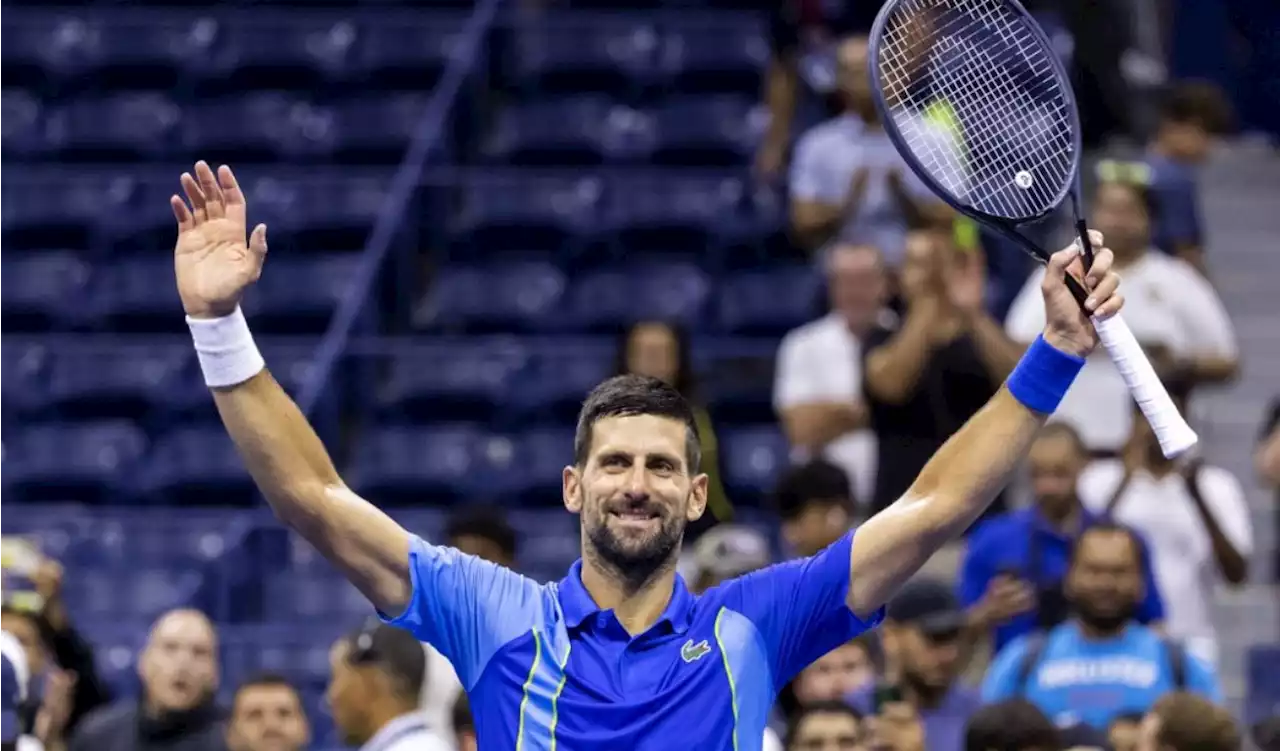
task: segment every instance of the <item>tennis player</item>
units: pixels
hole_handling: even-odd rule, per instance
[[[696,597],[675,572],[685,526],[705,511],[708,478],[700,471],[695,419],[681,395],[656,380],[623,375],[600,384],[587,398],[580,413],[572,463],[563,470],[563,504],[581,519],[582,557],[560,582],[540,585],[514,572],[415,537],[344,485],[316,434],[264,366],[237,301],[260,274],[267,249],[265,225],[258,225],[246,239],[246,200],[228,167],[215,173],[203,161],[180,180],[187,199],[171,198],[179,230],[175,253],[177,283],[204,376],[224,422],[256,482],[281,520],[304,536],[361,590],[389,623],[405,628],[449,657],[470,697],[481,749],[760,749],[770,707],[779,688],[808,663],[882,620],[884,603],[946,542],[962,533],[999,492],[1098,341],[1094,330],[1063,283],[1064,274],[1080,268],[1075,247],[1054,254],[1043,287],[1047,324],[998,394],[937,452],[901,500],[819,553],[732,579]],[[1121,308],[1110,250],[1101,249],[1086,279],[1097,315],[1112,316]]]

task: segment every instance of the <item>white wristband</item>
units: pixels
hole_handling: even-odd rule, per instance
[[[242,311],[238,306],[234,312],[224,317],[209,319],[186,318],[193,340],[206,385],[212,388],[230,387],[247,381],[265,368],[265,362],[255,344]]]

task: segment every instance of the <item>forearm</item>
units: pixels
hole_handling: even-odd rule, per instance
[[[1196,494],[1192,494],[1193,502],[1209,536],[1215,561],[1226,582],[1233,585],[1244,584],[1248,577],[1248,562],[1222,530],[1214,515],[1207,506],[1205,499]]]
[[[891,340],[868,355],[866,369],[866,385],[872,393],[889,403],[902,403],[912,394],[929,360],[932,349],[930,341],[930,329],[935,319],[929,310],[929,303],[918,303],[908,314],[903,326]]]
[[[1024,349],[1009,338],[1002,327],[984,310],[973,314],[970,323],[970,331],[980,360],[995,383],[1002,383],[1016,365]]]
[[[839,437],[867,426],[867,411],[860,402],[824,402],[798,405],[785,411],[783,415],[783,423],[791,445],[804,448],[810,451],[818,451]]]
[[[771,61],[766,74],[765,85],[765,100],[770,117],[765,136],[766,141],[779,147],[785,146],[789,141],[797,100],[797,73],[793,56],[774,56]]]

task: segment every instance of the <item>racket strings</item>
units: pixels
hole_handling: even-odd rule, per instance
[[[1069,182],[1074,162],[1073,116],[1047,48],[1030,28],[1030,21],[1000,0],[907,0],[899,3],[884,28],[877,56],[884,103],[912,154],[931,175],[955,197],[986,213],[1009,218],[1037,216],[1052,207]],[[931,111],[943,117],[928,117]]]

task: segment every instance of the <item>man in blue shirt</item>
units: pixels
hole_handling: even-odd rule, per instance
[[[959,579],[959,597],[971,615],[972,632],[993,628],[993,651],[997,652],[1017,636],[1059,625],[1069,614],[1061,589],[1073,541],[1083,529],[1102,520],[1082,506],[1076,492],[1078,476],[1088,462],[1088,455],[1080,436],[1066,422],[1047,425],[1032,445],[1028,461],[1035,504],[992,518],[970,534]],[[1139,622],[1150,625],[1164,619],[1164,606],[1144,547],[1143,566],[1145,596],[1135,615]]]
[[[245,197],[228,167],[213,170],[202,161],[180,180],[187,197],[170,200],[179,231],[175,254],[177,284],[204,377],[230,435],[276,515],[301,534],[351,580],[390,621],[433,645],[453,663],[470,699],[481,749],[671,749],[761,749],[769,709],[779,689],[809,662],[879,622],[883,605],[938,549],[977,519],[1008,480],[1099,339],[1064,282],[1067,272],[1080,276],[1091,290],[1090,313],[1106,319],[1122,307],[1110,251],[1095,232],[1095,260],[1085,273],[1075,246],[1052,256],[1043,288],[1047,326],[1002,390],[940,450],[900,501],[815,555],[766,568],[693,595],[675,571],[685,527],[706,510],[708,479],[700,470],[700,442],[694,413],[680,394],[659,380],[635,376],[614,377],[591,391],[580,412],[572,462],[562,470],[563,504],[581,519],[582,557],[561,581],[542,585],[507,569],[412,535],[345,485],[312,428],[268,372],[238,305],[245,288],[258,278],[266,253],[265,226],[259,225],[248,239]]]
[[[1002,650],[988,671],[982,690],[983,700],[992,702],[1021,697],[1033,702],[1061,727],[1082,722],[1103,731],[1117,715],[1147,711],[1164,693],[1183,688],[1222,701],[1220,686],[1210,668],[1150,628],[1133,621],[1133,614],[1143,595],[1140,543],[1127,528],[1105,522],[1086,528],[1077,541],[1064,589],[1075,611],[1075,618],[1043,634],[1020,636]]]

